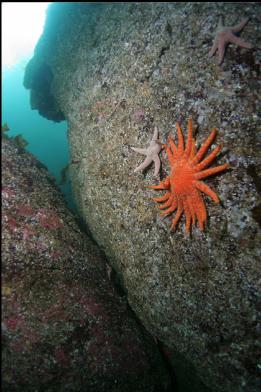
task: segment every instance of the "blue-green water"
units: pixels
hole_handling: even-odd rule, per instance
[[[21,134],[26,140],[29,143],[25,149],[33,154],[47,167],[49,171],[55,178],[70,208],[75,209],[71,193],[70,184],[68,178],[64,185],[59,185],[61,178],[61,170],[69,163],[69,154],[67,138],[67,125],[65,121],[58,123],[45,119],[39,115],[38,111],[30,109],[30,92],[23,87],[23,81],[26,64],[29,60],[29,58],[22,61],[11,68],[2,71],[2,124],[7,123],[10,130],[7,136],[14,136]]]

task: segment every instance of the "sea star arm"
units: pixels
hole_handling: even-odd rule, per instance
[[[134,151],[144,155],[147,155],[148,153],[148,149],[145,148],[141,148],[131,147],[132,151],[133,149]]]
[[[135,172],[142,171],[152,162],[152,158],[148,157],[144,160],[144,162],[139,165],[134,171]]]
[[[209,176],[217,173],[223,171],[229,167],[229,164],[227,163],[222,165],[207,169],[195,174],[194,177],[198,180]]]
[[[174,195],[172,195],[169,199],[168,201],[167,201],[163,204],[157,207],[160,209],[165,209],[171,206],[173,202],[174,198]],[[175,205],[175,202],[174,203]]]
[[[209,57],[212,57],[215,53],[218,48],[218,41],[216,37],[213,44],[213,45],[209,53]]]
[[[169,192],[167,192],[167,193],[162,196],[163,197],[156,198],[152,198],[153,201],[158,202],[163,202],[167,200],[171,197],[171,193]]]
[[[200,171],[206,167],[211,163],[221,150],[223,148],[220,146],[218,146],[202,161],[193,167],[194,170],[198,172],[199,171]]]
[[[192,197],[192,201],[194,208],[195,213],[198,220],[200,229],[203,230],[204,228],[204,222],[206,221],[207,215],[205,205],[203,200],[202,197],[198,191],[195,191]]]
[[[190,195],[187,195],[187,196],[186,200],[189,208],[192,219],[192,222],[195,226],[196,218],[196,217],[194,209],[192,200]]]
[[[250,18],[245,18],[245,19],[241,21],[241,22],[236,25],[231,27],[231,31],[234,33],[237,33],[241,31],[245,26],[248,22]]]
[[[155,164],[155,169],[154,174],[155,176],[158,175],[160,168],[161,163],[158,155],[154,155],[153,158],[153,160]]]
[[[156,185],[148,186],[148,188],[153,189],[161,189],[159,190],[169,189],[170,185],[170,179],[169,177],[165,177],[167,178],[159,183],[161,184]]]
[[[176,123],[176,125],[178,133],[178,154],[181,155],[184,151],[184,139],[182,131],[179,123]]]
[[[192,164],[194,164],[200,161],[203,156],[209,147],[212,143],[216,135],[217,131],[216,127],[210,134],[201,147],[197,153],[192,161]]]
[[[157,141],[158,139],[158,130],[156,126],[155,125],[154,131],[153,138],[152,136],[152,141]]]
[[[176,200],[174,200],[171,206],[166,210],[159,215],[161,216],[165,216],[169,214],[175,210],[178,206],[178,204]]]
[[[186,220],[185,226],[186,228],[186,232],[189,233],[190,225],[191,225],[191,221],[192,217],[190,211],[189,206],[186,199],[184,199],[183,202],[184,211]]]
[[[175,228],[183,212],[183,204],[180,200],[178,203],[178,207],[177,212],[174,219],[172,220],[172,224],[170,228],[171,232],[173,230],[175,230]]]
[[[225,43],[224,39],[219,38],[221,39],[218,42],[218,65],[221,65],[222,61],[223,63],[225,52]]]
[[[214,202],[219,203],[219,199],[216,193],[207,185],[203,182],[199,181],[196,181],[195,184],[196,188],[204,193],[213,199]]]
[[[168,145],[163,145],[163,148],[165,148],[168,158],[168,159],[170,163],[171,166],[175,161],[175,159],[170,148],[171,147],[166,146]]]
[[[197,151],[196,148],[196,143],[194,139],[192,139],[192,144],[191,151],[189,156],[189,160],[192,160],[195,156]]]
[[[188,131],[187,144],[185,150],[186,156],[189,157],[191,151],[193,138],[192,136],[193,134],[193,129],[192,120],[193,119],[189,118],[188,123]]]
[[[178,154],[178,149],[175,144],[172,138],[170,136],[168,139],[168,142],[170,146],[173,153],[174,154]]]
[[[229,38],[230,38],[230,42],[235,44],[241,47],[251,49],[253,48],[253,45],[245,41],[239,37],[238,37],[233,34],[231,34]]]

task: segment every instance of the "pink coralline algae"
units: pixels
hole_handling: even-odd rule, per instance
[[[135,111],[132,115],[132,117],[131,115],[132,121],[139,123],[140,122],[144,119],[145,115],[145,110],[141,108],[136,110]]]
[[[8,187],[9,186],[4,186],[2,189],[2,195],[3,199],[8,199],[12,198],[15,194],[15,193],[12,188]]]
[[[8,330],[10,330],[14,331],[18,328],[19,328],[24,321],[24,316],[18,314],[17,316],[11,317],[5,320],[5,324]]]
[[[25,225],[23,231],[23,240],[27,240],[30,236],[35,235],[35,233],[29,225]]]
[[[18,215],[26,217],[28,216],[32,216],[34,215],[34,211],[33,210],[30,206],[31,205],[25,204],[21,204],[18,206],[17,213]]]
[[[18,228],[18,223],[15,218],[10,215],[4,215],[3,217],[3,221],[7,229],[12,232],[16,232]]]
[[[89,299],[85,297],[84,297],[79,300],[79,305],[80,303],[84,310],[84,311],[88,313],[89,315],[96,316],[101,315],[103,311],[102,306],[97,303],[91,299]]]
[[[54,211],[43,208],[42,208],[38,211],[37,215],[40,225],[45,228],[51,230],[55,230],[59,228],[63,227],[63,225],[60,219],[56,213]]]
[[[55,350],[55,357],[57,361],[58,362],[65,366],[68,366],[70,363],[70,359],[62,347],[57,347]]]

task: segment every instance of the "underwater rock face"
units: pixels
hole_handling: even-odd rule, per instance
[[[118,295],[108,277],[110,271],[96,245],[80,230],[73,215],[65,206],[61,195],[50,181],[47,171],[41,167],[34,157],[27,153],[19,153],[18,149],[11,141],[3,140],[2,161],[3,166],[2,191],[2,269],[2,382],[3,390],[10,391],[106,391],[145,391],[152,392],[156,389],[170,391],[170,380],[158,350],[152,339],[145,330],[140,328],[127,307],[126,300]]]
[[[60,4],[56,3],[50,9],[45,31],[36,49],[33,62],[47,64],[53,76],[50,87],[56,106],[68,121],[71,156],[71,177],[75,198],[80,212],[97,242],[118,274],[132,308],[146,327],[155,337],[175,371],[182,391],[255,392],[259,390],[260,364],[258,360],[260,352],[260,331],[258,327],[258,302],[260,298],[260,248],[261,238],[260,223],[260,118],[258,111],[260,104],[260,52],[229,45],[222,66],[217,66],[217,57],[208,58],[215,34],[220,14],[224,16],[225,26],[232,26],[249,16],[250,20],[239,37],[257,46],[260,41],[260,5],[256,3],[176,3]],[[231,170],[210,178],[205,181],[220,197],[222,204],[218,206],[205,196],[209,221],[204,232],[193,226],[190,237],[185,234],[185,220],[183,215],[175,232],[169,232],[171,219],[162,220],[151,198],[163,194],[146,187],[157,183],[169,174],[169,166],[165,154],[161,152],[162,170],[155,178],[153,164],[143,173],[134,173],[134,169],[144,160],[130,148],[148,146],[155,126],[159,129],[159,139],[165,143],[170,134],[177,140],[175,124],[179,120],[186,137],[188,117],[192,117],[198,146],[204,141],[213,127],[218,127],[217,144],[222,144],[224,152],[214,165],[230,162]],[[41,94],[41,90],[33,90],[34,95]]]

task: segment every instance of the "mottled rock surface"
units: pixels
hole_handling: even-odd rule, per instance
[[[131,306],[146,327],[156,338],[177,372],[180,383],[190,391],[204,391],[205,386],[215,392],[258,392],[261,365],[258,361],[260,350],[258,303],[260,299],[260,247],[261,239],[260,222],[260,50],[250,50],[228,45],[223,65],[217,66],[217,58],[208,59],[220,14],[224,16],[226,26],[234,25],[246,17],[252,18],[239,36],[256,46],[260,45],[260,3],[189,3],[125,3],[92,5],[80,4],[52,5],[45,30],[25,74],[25,86],[31,90],[32,106],[49,119],[64,118],[68,121],[71,155],[71,176],[75,198],[81,215],[88,225],[95,239],[118,274]],[[169,133],[176,137],[175,122],[180,121],[184,130],[189,116],[193,118],[198,144],[203,142],[213,127],[219,128],[217,142],[222,144],[224,152],[216,163],[230,162],[231,170],[205,180],[220,196],[223,205],[216,205],[206,197],[208,223],[204,233],[194,226],[190,236],[186,236],[183,217],[175,233],[169,233],[170,220],[161,220],[152,198],[160,194],[147,188],[151,184],[157,183],[169,173],[169,166],[163,152],[161,174],[155,179],[152,166],[143,174],[133,172],[143,158],[129,148],[149,145],[155,124],[159,128],[161,141],[165,142]],[[44,91],[39,86],[41,69],[45,69],[50,78]],[[46,101],[44,95],[52,98]]]
[[[3,141],[2,218],[3,222],[2,245],[2,385],[4,391],[54,391],[91,391],[95,392],[120,391],[172,391],[169,376],[157,347],[146,331],[139,326],[128,309],[126,300],[118,295],[108,277],[110,271],[97,247],[79,228],[72,213],[66,208],[61,195],[51,182],[46,170],[40,166],[34,157],[26,153],[22,153],[9,141]]]

